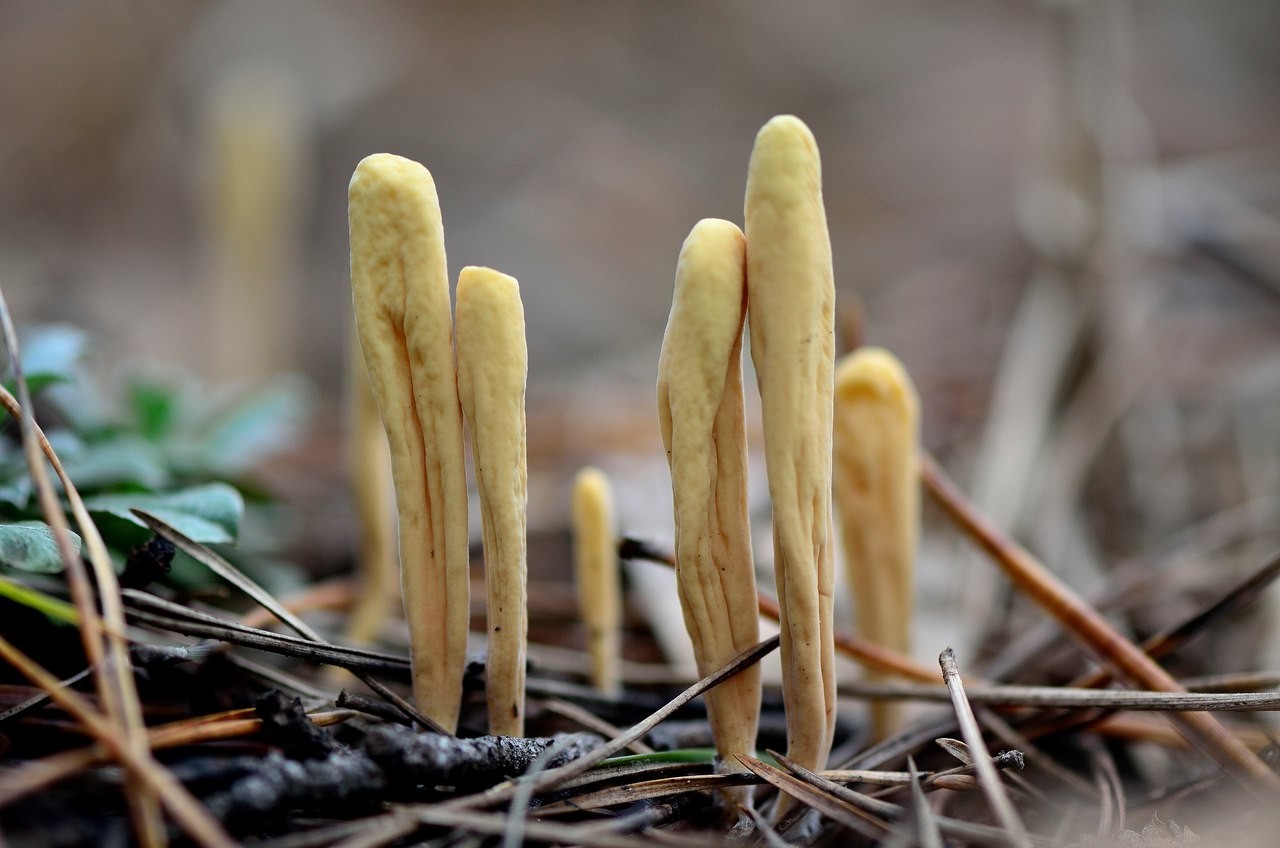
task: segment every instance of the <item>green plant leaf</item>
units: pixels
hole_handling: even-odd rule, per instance
[[[29,328],[23,335],[21,346],[21,359],[30,390],[35,393],[52,384],[70,382],[73,378],[76,365],[83,357],[87,344],[86,333],[76,328],[62,323]],[[13,380],[8,378],[5,385],[13,391]]]
[[[16,570],[40,573],[60,573],[64,566],[50,527],[42,521],[23,521],[14,523],[0,524],[0,563]],[[81,546],[81,538],[71,531],[72,543],[78,552]]]
[[[164,462],[164,456],[154,444],[135,435],[120,434],[89,444],[82,444],[74,450],[60,453],[67,472],[78,488],[84,491],[102,490],[113,487],[136,487],[146,490],[156,490],[171,485],[172,477]]]
[[[145,524],[129,511],[136,508],[153,514],[191,538],[202,543],[228,543],[236,540],[244,507],[243,499],[236,489],[224,483],[212,483],[167,493],[137,493],[102,495],[86,499],[86,507],[93,513],[109,516],[134,531],[127,533],[120,532],[121,528],[104,522],[103,533],[129,543],[151,536]]]
[[[210,472],[222,474],[238,474],[250,469],[265,457],[286,447],[296,440],[305,425],[311,404],[310,392],[306,383],[299,378],[281,377],[258,390],[242,396],[218,408],[202,421],[193,437],[193,445],[196,449],[196,460]]]
[[[128,388],[129,404],[137,432],[144,438],[153,441],[160,441],[172,433],[180,420],[182,412],[183,401],[182,390],[154,380],[136,379]]]

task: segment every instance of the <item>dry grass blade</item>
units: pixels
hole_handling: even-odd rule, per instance
[[[915,830],[921,848],[943,848],[942,837],[935,815],[926,798],[921,781],[921,776],[912,757],[908,757],[907,763],[911,778],[911,807]]]
[[[838,784],[791,761],[775,752],[769,751],[783,767],[802,780],[820,789],[846,804],[882,819],[900,820],[907,816],[907,810],[899,805],[876,799]],[[1001,828],[979,824],[943,816],[935,816],[938,827],[945,835],[978,843],[1018,848],[1018,845],[1007,831]]]
[[[939,657],[944,679],[949,690],[961,733],[969,749],[979,780],[997,820],[1009,833],[1014,843],[1022,848],[1030,848],[1031,843],[1025,826],[1015,811],[986,747],[982,732],[978,725],[965,695],[953,651],[949,647]]]
[[[145,779],[178,824],[199,844],[208,848],[232,848],[235,844],[222,827],[168,770],[155,763],[148,748],[138,752],[118,736],[116,727],[91,707],[78,693],[57,687],[57,679],[0,636],[0,656],[34,683],[49,692],[54,701],[74,716],[112,756]]]
[[[0,713],[0,726],[28,711],[38,708],[50,700],[50,695],[45,691],[40,693]],[[60,688],[69,688],[76,685],[94,672],[94,668],[91,666],[59,682]]]
[[[736,757],[749,771],[796,800],[847,828],[872,839],[882,839],[891,829],[887,824],[872,814],[852,806],[824,791],[792,775],[748,755],[740,754]]]
[[[525,825],[525,836],[532,842],[579,845],[591,848],[653,848],[654,834],[630,835],[616,834],[601,830],[593,825],[529,821]],[[455,832],[462,831],[495,836],[505,834],[507,825],[507,816],[497,813],[489,813],[453,807],[447,804],[403,808],[404,812],[424,824],[448,828]],[[689,835],[681,837],[680,844],[695,846],[719,846],[724,844],[720,837],[699,838]]]
[[[380,848],[398,841],[421,827],[420,822],[410,817],[394,814],[373,820],[372,825],[362,828],[340,842],[332,843],[331,848]]]
[[[537,776],[545,771],[547,764],[562,754],[569,745],[567,738],[562,738],[543,751],[534,759],[526,773],[519,778],[517,789],[513,796],[507,816],[507,826],[503,835],[503,848],[519,848],[524,843],[530,802]]]
[[[607,738],[611,738],[622,734],[622,729],[604,720],[577,704],[559,699],[545,699],[540,702],[542,709],[573,721],[585,729],[598,733]],[[631,743],[628,748],[636,754],[652,754],[655,749],[638,740]]]
[[[4,405],[19,423],[24,455],[38,495],[41,509],[53,533],[68,576],[68,584],[79,613],[82,639],[108,719],[117,725],[126,745],[139,755],[140,768],[147,768],[145,728],[124,633],[124,619],[117,581],[108,552],[77,491],[43,434],[37,435],[30,394],[23,370],[17,335],[4,295],[0,290],[0,323],[20,402],[5,390]],[[168,842],[159,803],[143,777],[131,771],[126,777],[126,796],[138,841],[145,846],[163,846]],[[79,556],[72,548],[66,519],[41,457],[42,448],[57,473],[77,521],[94,575],[105,628],[99,628],[93,592]]]
[[[704,692],[758,661],[778,647],[779,638],[775,635],[741,654],[722,668],[693,685],[642,721],[633,726],[625,733],[596,748],[588,754],[565,765],[543,772],[533,783],[533,793],[544,792],[555,788],[565,782],[586,772],[606,759],[619,753]],[[443,804],[451,809],[486,806],[510,800],[517,789],[517,781],[508,781],[476,794],[459,798]]]
[[[366,649],[340,646],[254,628],[176,604],[138,590],[126,589],[122,594],[128,600],[130,616],[137,622],[168,631],[217,640],[316,662],[362,671],[376,671],[389,674],[407,674],[410,666],[407,657]]]
[[[1150,657],[1158,659],[1174,651],[1191,640],[1204,629],[1227,614],[1247,606],[1259,597],[1264,590],[1280,576],[1280,554],[1275,554],[1260,569],[1223,593],[1220,597],[1178,624],[1152,636],[1142,643],[1141,648]],[[1072,685],[1084,688],[1104,687],[1111,677],[1106,671],[1101,669],[1074,680]]]
[[[1196,693],[1135,690],[1117,690],[1070,687],[999,685],[966,686],[966,696],[971,703],[990,706],[1067,709],[1098,709],[1142,711],[1280,711],[1280,694],[1269,692]],[[857,681],[841,686],[841,695],[877,699],[886,698],[935,702],[948,702],[951,696],[944,687],[913,684],[882,684]]]
[[[1167,672],[1115,629],[1080,597],[1019,546],[1007,538],[971,505],[956,485],[927,454],[922,454],[920,466],[925,486],[948,515],[997,563],[1013,583],[1054,618],[1101,663],[1129,684],[1160,691],[1181,691],[1181,687]],[[1280,796],[1280,778],[1207,712],[1173,713],[1169,718],[1186,738],[1226,769],[1247,790],[1268,801]]]
[[[692,792],[708,792],[734,786],[754,784],[759,781],[739,774],[701,774],[667,777],[654,780],[641,781],[582,794],[539,807],[531,812],[539,818],[618,806]]]
[[[193,540],[158,517],[135,508],[133,512],[155,532],[163,537],[248,595],[300,635],[320,645],[328,646],[331,644],[254,581],[229,562],[204,545]],[[355,671],[357,677],[382,697],[399,709],[404,715],[428,730],[443,735],[452,735],[437,723],[417,710],[414,706],[363,671]]]

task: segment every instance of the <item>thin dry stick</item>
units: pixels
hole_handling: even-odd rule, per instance
[[[834,782],[791,761],[773,751],[769,751],[782,766],[805,782],[826,792],[838,800],[881,818],[903,819],[908,811],[902,806],[874,798]],[[946,835],[983,844],[1018,846],[1009,833],[1004,829],[937,815],[936,820],[939,827]]]
[[[100,744],[89,747],[65,751],[26,763],[0,776],[0,808],[70,777],[81,770],[102,762],[108,754]],[[150,729],[148,735],[150,748],[154,750],[247,736],[259,731],[263,725],[262,719],[254,718],[252,709],[243,709],[178,721]],[[307,716],[315,725],[323,727],[343,721],[357,714],[349,709]]]
[[[96,740],[116,759],[147,782],[151,789],[169,811],[175,821],[198,843],[206,848],[233,848],[236,844],[218,822],[170,772],[154,761],[148,748],[140,753],[118,735],[118,727],[93,709],[81,695],[70,690],[58,688],[58,680],[0,635],[0,656],[36,685],[50,692],[52,699],[81,723]]]
[[[550,712],[575,722],[583,728],[610,738],[621,735],[622,729],[600,718],[588,710],[572,702],[554,698],[542,700],[541,707],[544,712]],[[636,741],[627,746],[636,754],[654,754],[654,749],[641,741]]]
[[[1112,627],[1098,613],[1026,551],[1007,538],[970,504],[956,485],[928,454],[921,454],[921,472],[924,485],[944,510],[995,562],[1019,589],[1063,625],[1064,629],[1119,678],[1141,688],[1173,692],[1185,691],[1167,672]],[[1273,800],[1280,792],[1280,778],[1207,712],[1188,712],[1168,716],[1188,741],[1218,762],[1249,791]]]
[[[280,620],[304,638],[320,646],[331,647],[330,643],[239,569],[204,545],[196,542],[158,517],[134,508],[133,513],[159,535],[165,538],[269,610]],[[422,713],[375,678],[362,671],[353,671],[359,679],[402,712],[407,717],[433,732],[445,735],[452,735],[428,716]]]
[[[806,807],[817,811],[843,826],[879,843],[890,830],[889,826],[875,814],[849,804],[843,800],[814,787],[810,782],[787,773],[746,754],[736,754],[736,758],[751,772]],[[788,827],[786,821],[776,824],[784,832]]]
[[[971,708],[965,696],[964,689],[952,649],[946,648],[939,657],[944,680],[948,689],[961,733],[970,750],[979,781],[997,819],[1018,845],[1030,848],[1031,844],[1028,832],[1014,808],[994,765]]]
[[[138,755],[145,768],[148,760],[144,723],[124,634],[124,617],[116,577],[107,550],[78,493],[32,416],[29,390],[21,366],[16,333],[2,292],[0,292],[0,321],[22,404],[5,389],[1,398],[7,410],[18,420],[29,471],[39,494],[40,505],[57,543],[80,620],[82,640],[107,717],[118,726],[124,742]],[[140,844],[159,847],[168,843],[158,801],[142,777],[131,772],[126,777],[126,797]],[[79,555],[72,549],[66,519],[40,455],[42,449],[60,478],[81,532],[95,576],[103,617],[99,620],[94,603],[94,593]]]
[[[914,758],[908,756],[907,763],[911,779],[911,790],[910,794],[915,834],[918,838],[921,848],[943,848],[942,835],[932,809],[928,804]]]
[[[1251,712],[1280,710],[1280,694],[1269,692],[1196,693],[1130,690],[1092,689],[1072,687],[1003,685],[975,685],[967,688],[966,693],[971,703],[1003,707],[1161,711]],[[892,699],[945,702],[951,697],[943,687],[914,684],[884,684],[858,681],[840,685],[840,694],[877,700]]]

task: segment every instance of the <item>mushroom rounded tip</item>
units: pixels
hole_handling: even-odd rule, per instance
[[[357,164],[349,184],[349,193],[353,195],[363,189],[373,190],[394,185],[401,185],[407,182],[426,185],[434,192],[434,181],[428,169],[416,161],[392,153],[375,153],[365,157]]]
[[[607,499],[610,494],[609,482],[603,472],[597,468],[589,466],[583,468],[575,475],[573,487],[575,495],[579,502],[597,502]]]
[[[705,218],[697,222],[681,246],[679,262],[685,264],[691,263],[700,265],[706,263],[721,267],[727,262],[742,266],[745,260],[746,238],[739,226],[731,221],[715,218]]]
[[[717,218],[703,218],[696,223],[692,229],[689,238],[692,239],[696,234],[700,237],[708,237],[733,238],[742,237],[742,232],[738,225],[728,220]]]
[[[458,298],[460,303],[465,294],[481,294],[485,293],[506,294],[519,293],[519,284],[517,279],[494,269],[482,266],[466,266],[460,271],[458,281]]]
[[[836,396],[841,397],[867,396],[888,397],[906,395],[911,392],[911,383],[908,373],[899,359],[888,350],[877,347],[862,347],[845,356],[837,363],[834,376]]]
[[[773,145],[797,145],[815,154],[817,153],[817,143],[809,127],[797,116],[789,114],[775,116],[765,123],[756,136],[755,145],[757,149]]]

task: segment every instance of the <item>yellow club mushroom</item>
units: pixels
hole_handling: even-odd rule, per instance
[[[450,732],[456,729],[461,698],[469,616],[467,498],[461,411],[458,399],[448,281],[441,217],[434,181],[420,164],[391,154],[375,154],[360,162],[348,187],[352,287],[358,333],[388,439],[397,501],[402,587],[410,632],[414,697],[420,710]]]
[[[706,219],[696,224],[680,251],[673,300],[661,351],[658,384],[659,422],[671,472],[675,520],[675,556],[680,601],[700,675],[707,676],[759,641],[758,610],[747,503],[747,460],[741,356],[746,308],[745,239],[738,226],[724,220]],[[759,666],[754,665],[705,694],[709,720],[721,763],[736,771],[734,753],[753,753],[760,711],[761,686]],[[750,801],[748,788],[738,787],[728,796],[741,804]]]
[[[357,564],[358,587],[346,634],[351,643],[359,645],[374,642],[382,624],[398,599],[397,562],[392,474],[386,436],[358,340],[353,338],[349,348],[349,384],[347,388],[351,410],[348,437],[348,458],[359,529],[359,550]]]
[[[880,348],[862,348],[844,357],[835,370],[834,472],[833,488],[850,585],[852,589],[859,635],[868,641],[903,654],[909,654],[914,587],[914,566],[919,526],[920,494],[918,461],[919,405],[916,392],[905,369],[894,355]],[[879,741],[897,729],[901,722],[901,705],[889,701],[872,704],[872,736]]]
[[[524,316],[517,280],[488,268],[464,267],[458,280],[456,321],[459,395],[469,428],[482,516],[487,595],[488,651],[486,666],[489,730],[494,735],[523,736],[524,694],[527,629],[526,598],[526,530],[527,484],[525,406],[527,363]]]
[[[824,769],[834,733],[835,699],[833,621],[833,564],[830,510],[834,337],[834,291],[831,253],[822,198],[819,152],[810,130],[794,116],[778,116],[760,130],[751,155],[745,202],[748,302],[751,353],[761,394],[767,475],[773,513],[774,564],[780,609],[781,655],[788,738],[788,757],[811,769]]]
[[[575,558],[575,570],[580,612],[587,634],[588,651],[591,665],[590,678],[594,687],[607,694],[617,694],[620,690],[618,666],[619,659],[621,604],[617,547],[611,490],[605,474],[594,468],[584,468],[575,477],[572,498],[572,520]]]

